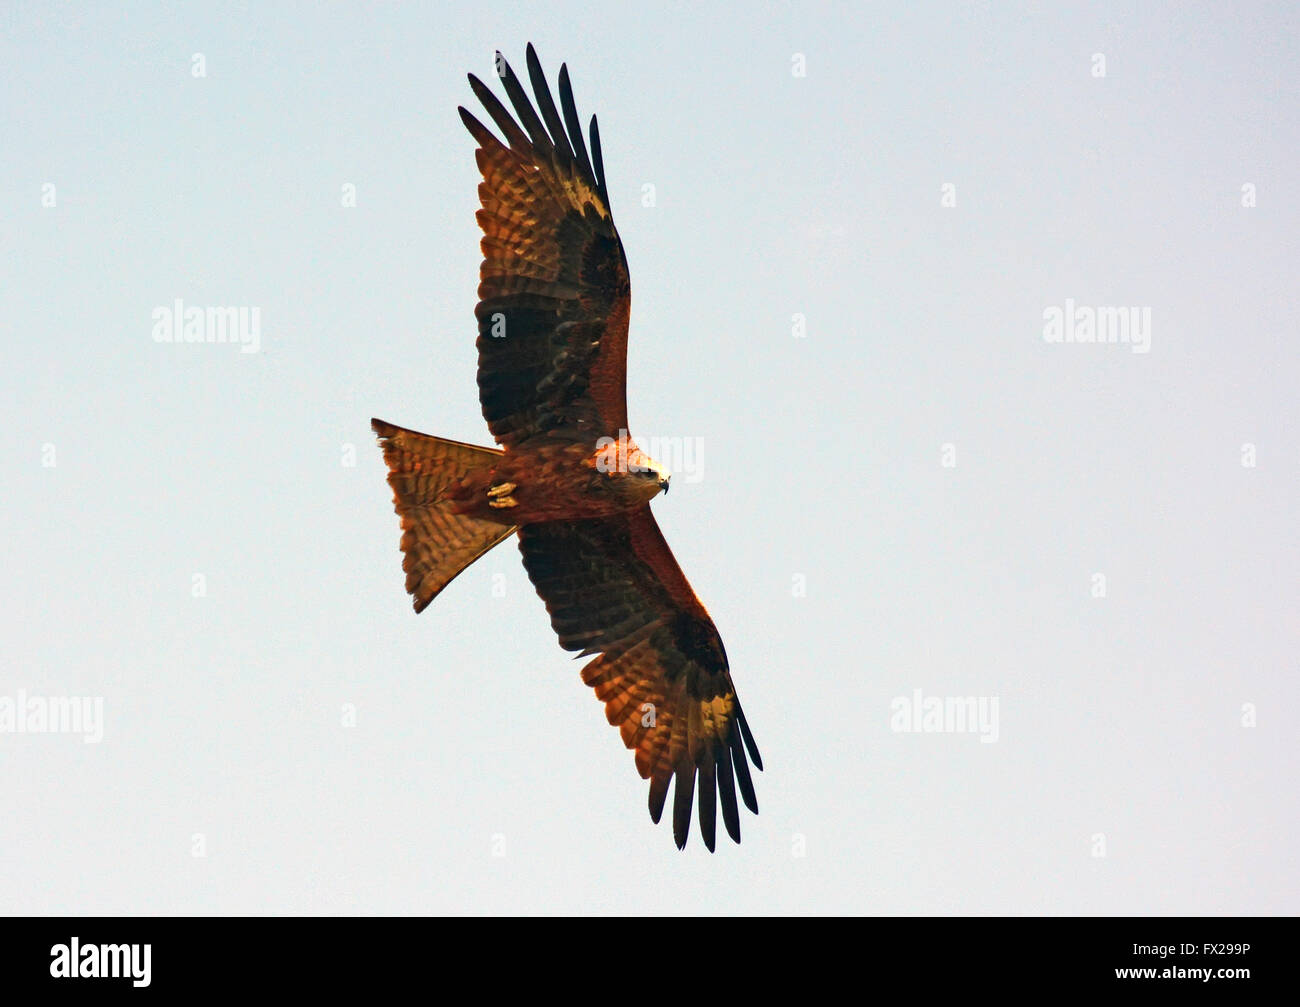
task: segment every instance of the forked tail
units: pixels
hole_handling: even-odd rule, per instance
[[[379,437],[389,472],[388,481],[393,490],[395,509],[401,518],[403,563],[407,591],[413,596],[415,612],[421,612],[455,577],[486,552],[516,531],[515,527],[454,512],[446,493],[466,476],[497,464],[503,452],[426,435],[372,418],[372,428]]]

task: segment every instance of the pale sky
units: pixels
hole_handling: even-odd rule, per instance
[[[0,37],[1,518],[7,531],[0,638],[0,912],[45,914],[434,913],[1296,914],[1300,905],[1295,849],[1300,457],[1297,338],[1300,15],[1294,5],[966,4],[708,5],[257,4],[210,13],[167,5],[5,6]],[[417,617],[403,588],[397,525],[370,416],[463,441],[490,444],[474,385],[477,169],[456,105],[475,106],[465,73],[490,81],[496,47],[519,68],[532,40],[552,81],[567,61],[582,118],[598,113],[611,197],[633,276],[628,405],[634,435],[692,447],[691,473],[653,508],[684,571],[714,617],[767,769],[755,777],[761,815],[742,814],[743,843],[675,850],[668,822],[653,827],[633,760],[555,636],[511,542],[491,552]],[[183,305],[258,309],[259,349],[155,342],[154,311]],[[1149,318],[1149,349],[1045,340],[1045,317],[1069,304]],[[19,697],[99,700],[99,734],[3,730]],[[896,731],[916,696],[997,710],[996,731]]]

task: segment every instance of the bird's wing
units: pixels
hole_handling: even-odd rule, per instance
[[[763,765],[733,688],[723,645],[715,626],[678,566],[647,505],[635,512],[608,518],[525,525],[519,529],[520,547],[528,574],[550,613],[552,625],[564,649],[600,654],[583,668],[582,676],[604,703],[608,722],[619,727],[624,743],[633,750],[640,775],[650,780],[650,816],[658,823],[671,779],[675,776],[673,826],[678,848],[686,844],[697,777],[700,791],[699,822],[706,845],[714,849],[716,808],[719,800],[727,832],[739,843],[740,833],[736,792],[754,813],[758,810],[745,751],[760,770]]]
[[[630,303],[630,285],[626,258],[612,220],[595,117],[590,124],[591,156],[585,144],[566,67],[559,74],[560,110],[555,104],[532,45],[528,47],[526,64],[541,116],[510,67],[498,52],[497,73],[517,116],[517,120],[482,82],[470,74],[470,85],[504,138],[504,143],[462,106],[461,118],[480,146],[475,154],[483,179],[479,187],[482,261],[477,305],[480,397],[483,414],[497,442],[508,448],[538,434],[556,431],[593,442],[626,429],[626,348]]]

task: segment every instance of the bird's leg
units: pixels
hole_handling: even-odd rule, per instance
[[[511,495],[517,487],[514,482],[503,482],[492,486],[486,491],[489,498],[489,505],[493,508],[507,508],[517,506],[517,501]]]

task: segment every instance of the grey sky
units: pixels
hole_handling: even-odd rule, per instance
[[[0,910],[12,913],[476,912],[1293,913],[1300,909],[1295,849],[1298,610],[1297,325],[1300,17],[1294,5],[960,5],[663,6],[256,5],[223,11],[5,5],[0,36],[1,518],[7,534],[0,642],[0,695],[102,697],[103,737],[0,732]],[[474,384],[477,169],[455,106],[473,106],[465,72],[490,80],[495,47],[520,67],[529,40],[552,78],[568,62],[581,115],[599,114],[610,193],[634,280],[628,399],[633,432],[702,445],[700,476],[653,505],[669,543],[717,623],[766,766],[741,847],[674,849],[670,827],[648,822],[645,783],[553,634],[511,542],[496,549],[416,618],[402,587],[397,522],[369,418],[487,444]],[[175,301],[259,308],[261,350],[154,342],[152,312]],[[1044,311],[1076,306],[1150,308],[1151,350],[1045,341]],[[895,699],[922,696],[997,698],[998,737],[891,730]]]

